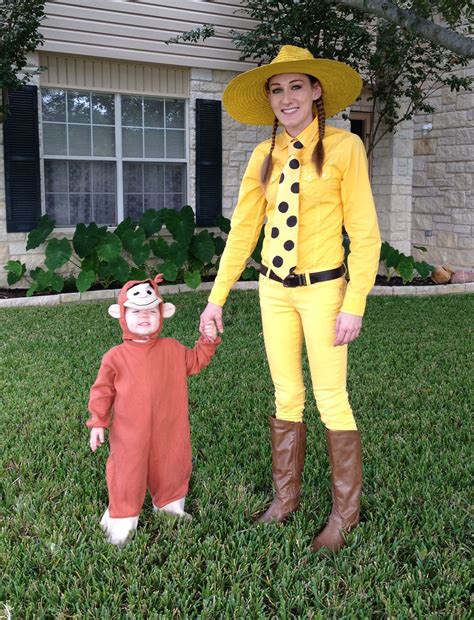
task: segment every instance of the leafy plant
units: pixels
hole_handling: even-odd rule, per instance
[[[55,222],[46,215],[41,218],[36,228],[28,234],[26,249],[30,250],[46,244],[44,269],[40,267],[30,270],[28,276],[30,283],[27,294],[50,291],[61,292],[65,285],[65,277],[57,272],[68,264],[77,275],[71,279],[78,291],[83,292],[98,284],[106,288],[114,283],[121,284],[130,279],[143,279],[162,272],[167,282],[183,281],[191,288],[197,288],[204,277],[214,272],[226,243],[220,236],[206,230],[196,231],[194,213],[189,205],[178,211],[168,209],[146,211],[137,224],[128,218],[121,222],[112,233],[105,227],[99,227],[94,223],[77,225],[71,240],[64,238],[49,238],[54,229]],[[8,274],[7,278],[9,286],[19,282],[26,274],[26,265],[18,261],[9,261],[4,267]],[[164,226],[172,237],[171,243],[160,233]],[[221,217],[221,227],[227,231],[231,222]]]
[[[387,278],[390,279],[395,273],[400,276],[404,284],[411,282],[417,274],[423,278],[427,278],[435,267],[424,261],[416,261],[412,255],[407,256],[395,248],[385,241],[382,244],[381,248],[380,261],[384,264],[387,271]],[[423,252],[427,251],[426,247],[420,246],[413,247]]]
[[[40,69],[24,71],[28,61],[28,54],[35,51],[43,42],[43,36],[39,31],[40,22],[44,17],[44,1],[38,0],[3,0],[0,4],[0,22],[1,42],[0,46],[2,57],[0,64],[0,87],[6,91],[19,89],[30,81],[32,73],[38,73]],[[0,102],[0,113],[7,111],[7,105]]]

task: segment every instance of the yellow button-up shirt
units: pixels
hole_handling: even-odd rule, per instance
[[[325,155],[322,175],[318,176],[311,158],[318,136],[318,123],[316,119],[296,137],[305,145],[300,156],[301,163],[298,243],[298,262],[294,273],[309,273],[335,268],[343,263],[342,224],[350,237],[350,252],[348,263],[350,277],[341,311],[362,316],[365,310],[366,298],[373,285],[378,267],[381,241],[369,179],[366,153],[361,140],[356,135],[332,126],[326,126],[324,142]],[[262,164],[270,149],[270,140],[264,141],[255,148],[249,161],[240,189],[238,201],[231,222],[231,228],[215,282],[209,298],[210,302],[223,306],[230,290],[242,272],[256,245],[265,218],[265,238],[262,249],[262,263],[267,266],[271,264],[268,249],[279,178],[288,156],[288,145],[293,138],[284,132],[277,136],[274,150],[272,175],[266,187],[262,186],[260,179]]]

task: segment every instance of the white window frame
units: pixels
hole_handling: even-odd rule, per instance
[[[189,100],[183,97],[173,96],[152,95],[139,93],[99,91],[90,89],[46,85],[38,88],[38,113],[40,148],[41,200],[41,212],[43,216],[46,212],[46,201],[44,160],[75,161],[113,161],[116,165],[116,206],[117,224],[107,226],[112,230],[124,220],[123,163],[127,162],[144,163],[160,163],[169,164],[180,163],[186,165],[186,179],[183,185],[184,195],[183,206],[189,203],[190,189],[190,169]],[[80,92],[102,95],[106,94],[114,96],[115,124],[115,157],[95,156],[44,155],[43,145],[42,90],[58,90]],[[184,121],[185,125],[183,130],[185,135],[184,146],[185,158],[139,158],[123,157],[122,138],[121,105],[122,96],[130,96],[159,99],[163,101],[170,100],[174,101],[178,100],[184,102]],[[76,224],[56,226],[55,230],[71,231],[78,225]],[[69,124],[66,116],[66,134],[68,139]],[[166,151],[166,127],[164,127],[165,153]]]

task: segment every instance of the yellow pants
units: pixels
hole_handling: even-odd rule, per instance
[[[330,430],[357,430],[356,425],[348,399],[346,387],[347,365],[347,345],[334,347],[336,317],[342,304],[346,280],[340,278],[307,286],[288,288],[262,275],[259,281],[259,294],[266,353],[275,390],[276,418],[296,422],[302,422],[305,397],[302,368],[302,346],[305,341],[316,402],[323,424]]]

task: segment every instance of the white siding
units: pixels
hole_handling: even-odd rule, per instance
[[[54,54],[39,53],[39,63],[47,68],[40,73],[40,82],[41,86],[87,89],[88,90],[112,92],[149,94],[173,97],[189,97],[189,69],[181,67],[162,66],[138,63],[131,63],[73,56],[61,56]]]
[[[253,22],[239,13],[240,0],[199,1],[201,0],[52,0],[45,4],[46,19],[42,23],[41,31],[45,37],[45,45],[39,49],[46,52],[148,63],[240,71],[250,68],[252,64],[239,61],[239,52],[233,47],[230,30],[247,31],[252,28]],[[166,43],[169,39],[205,24],[213,25],[217,35],[199,43]]]

